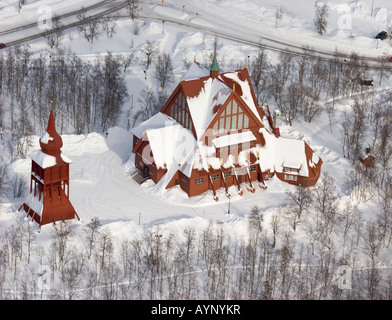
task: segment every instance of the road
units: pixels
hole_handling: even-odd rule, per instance
[[[172,0],[162,4],[159,0],[146,0],[139,4],[139,18],[143,20],[158,21],[180,25],[184,28],[203,32],[240,43],[267,49],[278,52],[288,52],[295,55],[306,56],[312,57],[316,56],[325,61],[333,61],[336,57],[335,46],[333,52],[315,48],[305,52],[303,46],[287,39],[281,39],[268,35],[268,30],[264,32],[261,23],[250,23],[232,14],[227,16],[214,12],[212,8],[200,6],[199,2],[188,0]],[[7,42],[7,46],[12,46],[28,42],[43,37],[44,33],[38,27],[37,23],[30,23],[28,24],[6,30],[0,32],[0,37],[11,39]],[[101,18],[108,14],[114,14],[119,17],[125,17],[125,13],[126,1],[115,1],[105,0],[86,7],[86,16],[95,19]],[[80,10],[76,10],[59,15],[63,24],[62,30],[73,28],[83,23],[75,18]],[[360,55],[362,59],[367,62],[369,66],[375,69],[386,68],[385,63],[382,66],[381,63],[385,57],[373,56],[366,56]]]
[[[329,51],[313,47],[305,53],[304,48],[305,44],[299,44],[292,40],[285,38],[273,37],[270,33],[269,29],[263,27],[262,22],[246,21],[231,13],[225,12],[217,12],[213,7],[205,6],[200,6],[200,3],[190,0],[171,0],[169,3],[145,6],[141,12],[140,17],[142,19],[168,22],[177,24],[190,29],[200,31],[237,42],[271,50],[277,52],[288,52],[295,55],[312,57],[316,56],[326,61],[334,61],[336,57],[336,45],[332,46],[333,50]],[[360,55],[363,60],[367,62],[369,66],[375,69],[386,68],[386,66],[381,66],[382,58],[387,65],[386,57],[381,57],[377,54],[365,56]],[[348,45],[341,48],[340,52],[344,52],[349,55],[352,51],[351,47]]]
[[[8,47],[21,44],[26,43],[44,36],[45,31],[40,29],[38,26],[38,22],[34,22],[9,29],[0,31],[0,35],[1,39],[12,39],[8,41],[1,40],[6,43]],[[98,19],[110,14],[117,12],[125,8],[127,4],[123,1],[104,0],[89,6],[85,7],[86,11],[86,17],[94,19]],[[63,24],[61,28],[62,31],[79,26],[85,22],[77,20],[77,14],[81,11],[78,9],[59,15],[58,16]]]

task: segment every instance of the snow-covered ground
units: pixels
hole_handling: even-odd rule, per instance
[[[159,51],[169,53],[174,63],[175,82],[167,88],[170,93],[185,72],[184,61],[193,61],[194,57],[204,63],[213,49],[214,37],[212,30],[231,30],[248,35],[252,39],[264,37],[299,46],[312,45],[318,50],[333,52],[337,49],[347,52],[355,51],[361,55],[375,57],[388,55],[392,50],[387,41],[378,41],[373,38],[378,32],[386,29],[392,18],[392,7],[389,0],[376,0],[372,11],[372,1],[350,1],[336,0],[328,1],[330,12],[326,36],[319,36],[313,28],[314,1],[308,0],[295,1],[271,0],[202,0],[198,1],[178,0],[165,0],[163,5],[160,1],[146,1],[140,14],[154,12],[161,17],[174,18],[193,24],[186,26],[170,23],[143,21],[132,22],[126,18],[118,19],[118,31],[112,39],[103,38],[91,45],[74,29],[68,30],[62,44],[76,52],[83,59],[94,59],[96,55],[110,51],[116,54],[129,54],[133,51],[139,60],[130,66],[125,75],[130,100],[124,107],[124,115],[132,108],[138,109],[137,100],[142,89],[158,87],[150,69],[145,77],[141,49],[148,40],[154,40]],[[231,193],[234,197],[229,201],[222,190],[218,191],[219,202],[215,202],[211,192],[190,199],[177,186],[164,193],[157,192],[152,182],[148,181],[140,186],[130,176],[135,170],[132,153],[132,135],[127,129],[127,119],[125,115],[117,125],[108,130],[108,137],[99,132],[79,135],[64,134],[62,151],[74,161],[70,166],[70,199],[81,219],[72,223],[72,230],[77,234],[82,234],[84,226],[97,216],[106,228],[115,236],[117,245],[121,240],[138,236],[158,225],[168,233],[172,233],[180,239],[185,226],[192,225],[200,231],[207,226],[209,220],[225,226],[226,230],[240,237],[247,234],[247,218],[254,204],[259,206],[264,215],[265,227],[270,235],[269,224],[272,216],[288,203],[287,191],[294,191],[295,187],[286,184],[273,177],[266,190],[258,189],[255,193],[245,192],[242,197],[237,194],[235,185]],[[298,121],[291,127],[284,123],[280,128],[282,136],[305,140],[323,160],[322,171],[333,177],[336,183],[336,193],[341,200],[349,199],[341,179],[352,167],[351,162],[343,157],[340,141],[340,122],[344,111],[348,108],[350,101],[342,98],[337,104],[334,116],[335,126],[332,132],[325,112],[311,123]],[[47,5],[59,14],[70,12],[80,5],[80,1],[61,1],[53,0],[27,1],[18,15],[16,0],[7,0],[0,3],[0,27],[1,31],[36,21],[40,15],[39,6]],[[2,198],[0,205],[0,234],[16,223],[21,214],[17,212],[29,190],[31,159],[15,159],[10,165],[11,174],[21,174],[27,180],[24,192],[20,198],[13,198],[12,191]],[[246,66],[247,57],[251,58],[258,52],[258,47],[218,38],[218,55],[221,68],[227,71]],[[37,236],[37,243],[48,247],[54,233],[52,225],[45,225]],[[370,201],[358,204],[359,209],[366,213],[365,220],[376,218],[373,211],[378,205]],[[48,47],[43,38],[30,43],[32,51],[37,54]],[[391,250],[386,250],[380,259],[380,267],[392,267]],[[307,230],[299,228],[294,236],[298,239],[306,239]],[[36,132],[30,152],[39,148],[38,138],[42,133]],[[1,153],[8,148],[6,141],[2,139],[0,146]],[[99,1],[88,0],[82,3],[86,7]],[[271,51],[270,56],[273,63],[277,61],[277,55]],[[140,29],[138,36],[133,33],[136,22]],[[208,28],[208,32],[193,29],[197,26]],[[391,81],[385,80],[382,88],[389,88]],[[276,10],[282,11],[281,18],[276,19]],[[0,42],[7,42],[9,38],[0,36]],[[359,252],[360,258],[364,258],[366,254]]]

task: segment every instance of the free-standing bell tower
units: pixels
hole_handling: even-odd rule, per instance
[[[74,208],[69,199],[69,164],[73,162],[65,155],[60,151],[63,144],[62,137],[56,132],[53,108],[53,101],[52,101],[48,124],[46,132],[40,137],[39,141],[41,149],[32,152],[29,156],[32,160],[30,186],[30,194],[21,206],[18,211],[22,210],[35,221],[39,224],[39,230],[43,225],[61,220],[67,220],[76,218],[80,220]]]

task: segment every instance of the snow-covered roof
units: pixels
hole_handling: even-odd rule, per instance
[[[51,167],[56,165],[57,163],[56,157],[49,155],[45,153],[40,149],[39,149],[29,154],[29,157],[35,162],[42,168],[46,168]],[[61,160],[65,162],[66,163],[72,163],[72,160],[62,153],[60,153]]]
[[[161,128],[165,126],[165,123],[169,124],[174,121],[173,119],[165,114],[159,112],[149,119],[143,122],[139,125],[131,130],[132,134],[134,134],[139,139],[143,136],[144,132],[148,129]]]
[[[305,149],[305,142],[301,140],[290,139],[281,137],[277,138],[272,134],[269,133],[264,127],[259,130],[262,133],[265,140],[265,146],[254,148],[254,152],[259,152],[260,157],[259,162],[262,171],[272,170],[271,171],[283,172],[284,168],[290,168],[299,169],[299,175],[308,177],[309,171],[308,173],[307,159]],[[290,174],[296,174],[294,172]]]
[[[187,98],[187,102],[196,132],[197,139],[200,139],[205,132],[218,110],[214,108],[219,105],[223,105],[233,90],[219,79],[210,77],[203,80],[200,87],[200,91],[195,95],[190,94],[188,88],[195,85],[193,80],[189,82],[183,81],[182,87]]]
[[[42,216],[43,202],[43,198],[42,196],[40,200],[39,197],[38,192],[35,196],[34,193],[30,193],[27,197],[24,203],[29,206],[30,209],[40,216]]]
[[[183,76],[183,81],[191,80],[209,76],[210,74],[210,70],[207,68],[196,62],[193,62],[187,71]]]
[[[248,79],[242,80],[239,77],[239,71],[234,71],[236,72],[232,72],[224,73],[223,76],[232,80],[237,84],[240,86],[242,95],[240,95],[242,99],[248,106],[260,122],[262,121],[258,112],[251,91],[250,82],[249,84]]]
[[[245,131],[238,133],[226,135],[213,139],[212,142],[216,148],[219,148],[228,146],[256,140],[256,138],[250,130],[249,131]]]
[[[135,128],[136,134],[142,129],[144,130],[143,139],[149,140],[150,147],[153,155],[153,159],[144,159],[148,161],[155,161],[156,167],[169,169],[173,166],[175,166],[176,170],[181,169],[186,171],[186,167],[183,165],[188,161],[193,161],[193,155],[195,151],[196,141],[191,131],[185,128],[170,117],[161,113],[158,113],[148,120],[152,127],[148,128],[144,122],[140,127]],[[190,169],[189,172],[183,172],[189,176],[190,176]],[[150,156],[146,154],[145,157]]]

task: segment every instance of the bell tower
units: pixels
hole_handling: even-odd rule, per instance
[[[61,220],[67,220],[76,218],[80,220],[74,208],[69,199],[69,164],[73,162],[65,155],[60,151],[63,144],[62,137],[56,132],[53,108],[53,101],[51,101],[51,106],[47,129],[45,133],[40,137],[39,141],[41,148],[33,152],[28,156],[32,159],[30,186],[30,194],[22,205],[18,211],[22,210],[35,221],[39,224],[39,230],[43,225]]]

